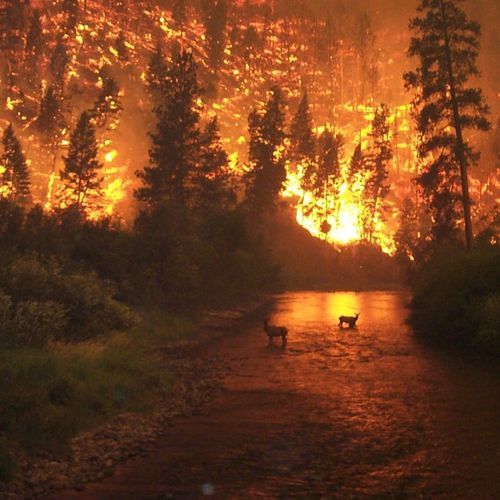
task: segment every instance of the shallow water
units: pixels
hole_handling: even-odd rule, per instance
[[[156,451],[119,469],[114,477],[80,495],[89,498],[194,498],[214,494],[214,498],[413,498],[417,497],[500,498],[500,373],[498,365],[452,353],[442,352],[419,342],[405,324],[407,294],[385,292],[338,293],[301,292],[278,295],[271,317],[271,323],[286,325],[290,331],[288,344],[284,350],[276,340],[274,346],[268,346],[260,321],[242,328],[238,335],[218,340],[200,351],[200,356],[221,358],[231,366],[225,380],[226,391],[208,406],[203,414],[177,423],[162,439]],[[339,314],[349,315],[360,312],[357,328],[341,330],[337,326]]]

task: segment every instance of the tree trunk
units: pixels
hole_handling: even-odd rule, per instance
[[[465,150],[461,120],[456,94],[456,89],[449,36],[445,8],[443,0],[440,0],[441,13],[442,17],[448,77],[453,115],[454,126],[456,135],[456,154],[460,167],[462,191],[462,197],[464,213],[465,229],[466,245],[469,250],[472,246],[473,242],[473,235],[471,215],[471,206],[469,190],[469,185],[467,169],[467,160],[465,154]]]

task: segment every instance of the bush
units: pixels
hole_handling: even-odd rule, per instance
[[[481,348],[500,355],[500,294],[497,293],[482,300],[479,305],[479,311],[481,320],[481,324],[475,340],[477,345]]]
[[[409,320],[418,332],[438,339],[461,343],[474,343],[482,337],[484,342],[498,323],[498,314],[495,310],[500,290],[500,253],[498,249],[477,250],[434,260],[418,273],[418,277],[413,290],[412,310]]]
[[[115,290],[109,283],[99,279],[94,273],[86,273],[67,270],[54,261],[44,262],[33,256],[17,257],[1,271],[0,278],[0,318],[1,331],[0,336],[3,345],[43,346],[49,339],[86,340],[108,333],[112,330],[127,328],[134,323],[134,315],[127,307],[114,299]]]
[[[9,455],[0,448],[0,481],[8,482],[13,480],[15,476],[17,467],[13,460],[11,459]]]

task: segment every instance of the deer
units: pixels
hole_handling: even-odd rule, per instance
[[[267,335],[269,340],[269,344],[272,344],[275,337],[281,337],[282,345],[286,345],[287,341],[288,329],[283,326],[273,326],[269,325],[269,320],[266,319],[264,322],[264,330]]]
[[[347,324],[350,329],[354,328],[355,325],[359,317],[359,313],[357,313],[356,316],[340,316],[339,318],[339,322],[338,327],[342,328],[344,323]]]

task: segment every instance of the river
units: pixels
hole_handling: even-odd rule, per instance
[[[205,408],[202,414],[177,422],[161,439],[155,451],[119,467],[114,476],[75,494],[75,498],[258,498],[417,498],[421,497],[500,498],[500,372],[498,364],[462,354],[444,352],[419,341],[405,324],[407,294],[385,292],[338,293],[295,292],[279,295],[270,314],[271,323],[286,325],[290,333],[286,349],[277,342],[269,347],[259,318],[242,327],[237,334],[214,341],[199,351],[198,356],[218,357],[229,367],[225,380],[225,391]],[[357,327],[353,330],[337,328],[338,315],[360,313]]]

